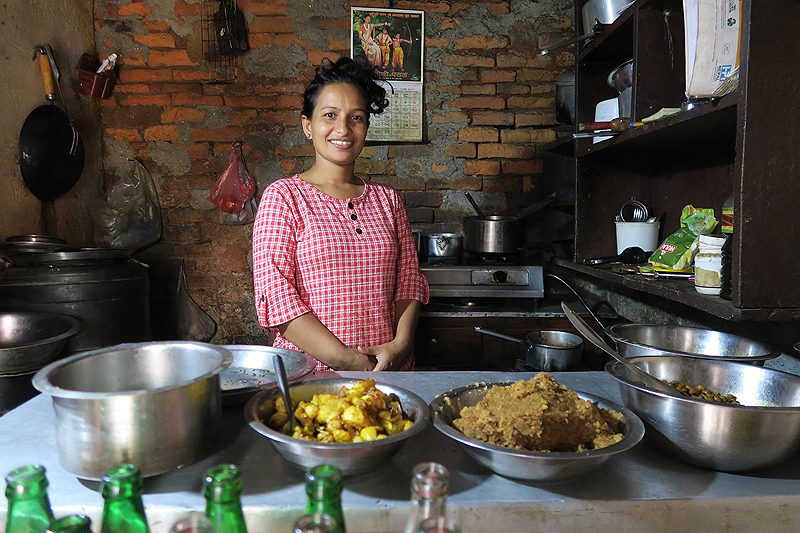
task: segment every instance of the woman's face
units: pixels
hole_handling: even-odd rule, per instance
[[[337,165],[348,165],[353,164],[363,148],[368,128],[368,112],[366,102],[360,91],[351,83],[337,83],[324,86],[317,97],[312,119],[302,116],[303,132],[312,140],[318,160],[323,159]]]

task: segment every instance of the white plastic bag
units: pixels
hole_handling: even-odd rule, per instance
[[[129,172],[121,177],[110,189],[105,200],[95,214],[95,241],[98,246],[105,247],[139,250],[155,244],[161,238],[162,226],[161,212],[155,185],[146,168],[138,161],[134,160]]]

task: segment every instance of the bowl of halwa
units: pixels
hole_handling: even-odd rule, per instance
[[[777,464],[795,455],[800,449],[800,377],[773,369],[736,362],[675,356],[642,356],[627,359],[632,363],[658,378],[677,386],[681,394],[672,395],[658,392],[626,378],[620,364],[614,361],[608,363],[604,369],[618,381],[624,405],[643,419],[647,429],[647,442],[666,454],[684,462],[709,469],[732,472],[756,470]]]
[[[537,482],[560,481],[590,472],[600,467],[612,456],[628,450],[640,441],[644,433],[643,423],[633,412],[619,405],[591,394],[571,390],[557,383],[551,374],[543,372],[530,380],[498,383],[478,383],[451,390],[436,397],[432,403],[435,428],[458,443],[468,456],[495,473],[509,478]]]
[[[278,387],[264,390],[250,399],[245,408],[245,418],[252,428],[269,439],[277,451],[285,460],[302,469],[309,469],[320,464],[329,464],[337,467],[346,475],[360,474],[386,464],[402,447],[406,440],[417,434],[430,423],[430,406],[417,395],[403,388],[373,381],[342,378],[319,378],[291,384],[290,389],[296,423],[294,433],[289,434],[287,425],[288,417]]]

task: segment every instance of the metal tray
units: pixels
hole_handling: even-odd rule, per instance
[[[298,380],[311,372],[316,364],[316,360],[308,354],[290,350],[260,345],[222,345],[234,356],[231,365],[220,374],[222,391],[222,405],[235,405],[244,403],[256,392],[270,386],[276,382],[273,364],[273,354],[279,354],[283,360],[287,375],[290,382]]]

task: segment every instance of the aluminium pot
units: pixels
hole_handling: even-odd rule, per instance
[[[584,342],[582,337],[576,334],[563,331],[549,330],[535,331],[527,334],[524,340],[475,326],[477,332],[489,335],[527,346],[526,361],[530,366],[537,370],[551,372],[570,371],[579,370]]]
[[[523,219],[513,216],[505,216],[493,215],[484,217],[472,216],[464,217],[463,221],[464,235],[464,249],[470,252],[485,253],[517,253],[523,244]]]
[[[632,0],[590,0],[582,6],[582,20],[584,33],[588,33],[592,31],[596,24],[612,24],[618,17],[621,12],[633,2]]]
[[[461,252],[463,244],[463,237],[461,234],[449,233],[433,233],[428,236],[428,257],[457,257]]]
[[[55,414],[57,447],[60,465],[67,471],[82,479],[99,480],[110,467],[123,463],[132,463],[138,466],[143,476],[150,476],[170,471],[205,458],[217,448],[222,427],[221,372],[232,363],[232,353],[221,347],[198,342],[170,341],[119,345],[74,355],[45,366],[33,378],[33,387],[51,396]]]

